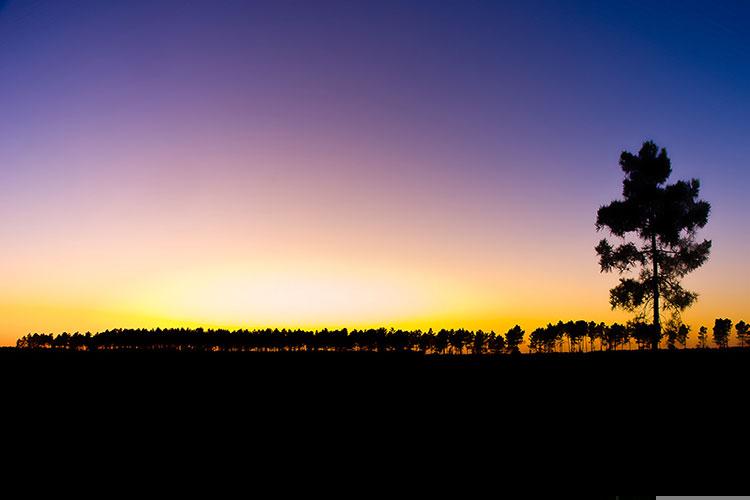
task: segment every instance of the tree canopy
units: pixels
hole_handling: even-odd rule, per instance
[[[732,321],[727,318],[716,318],[713,329],[713,338],[718,347],[722,348],[726,348],[728,346],[729,338],[731,332],[732,326]]]
[[[648,140],[636,155],[626,151],[622,152],[619,164],[625,175],[623,182],[623,198],[598,208],[596,224],[597,231],[605,229],[619,241],[615,244],[603,238],[596,247],[602,272],[617,272],[631,277],[621,277],[618,285],[610,290],[610,305],[638,313],[639,319],[645,318],[648,311],[652,311],[653,316],[651,345],[656,348],[661,337],[660,309],[666,309],[677,315],[697,300],[697,294],[682,287],[681,278],[706,263],[712,245],[710,240],[696,241],[696,231],[706,225],[710,211],[710,203],[699,199],[700,183],[698,179],[667,184],[672,168],[667,151]]]
[[[750,326],[741,319],[735,326],[736,331],[738,339],[740,342],[741,347],[744,347],[750,337]]]

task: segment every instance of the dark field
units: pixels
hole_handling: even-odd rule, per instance
[[[79,446],[82,437],[108,447],[128,448],[132,439],[142,451],[156,445],[173,453],[194,456],[195,450],[212,449],[201,457],[241,452],[250,457],[309,464],[321,462],[339,474],[363,460],[388,461],[392,474],[428,459],[454,464],[510,462],[506,471],[484,471],[485,477],[545,476],[536,487],[546,491],[563,485],[570,474],[578,475],[576,491],[602,492],[601,488],[623,487],[632,491],[652,491],[656,487],[691,486],[691,492],[713,491],[720,476],[722,488],[743,483],[745,461],[731,457],[747,453],[747,396],[750,349],[499,356],[428,356],[406,353],[257,353],[20,351],[5,348],[0,351],[0,373],[4,386],[4,413],[14,421],[8,428],[24,433],[44,429],[48,436],[70,438],[70,446]]]
[[[164,405],[173,397],[185,404],[213,399],[230,405],[232,401],[277,400],[289,406],[315,399],[317,406],[328,400],[336,406],[351,403],[397,403],[420,408],[421,404],[452,407],[458,401],[468,405],[504,405],[511,402],[521,402],[540,407],[577,404],[581,407],[623,413],[635,410],[648,403],[650,413],[667,404],[684,407],[699,403],[730,407],[738,403],[747,389],[750,349],[723,350],[631,351],[503,356],[446,355],[442,356],[413,353],[301,352],[273,352],[215,353],[156,351],[118,351],[78,352],[47,350],[0,349],[0,373],[7,392],[21,397],[37,395],[52,399],[69,398],[85,405],[123,398],[136,402],[152,400]]]

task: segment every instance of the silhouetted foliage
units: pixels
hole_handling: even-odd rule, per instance
[[[529,337],[529,348],[531,352],[546,352],[545,339],[545,328],[538,328],[532,331]]]
[[[732,326],[732,321],[729,319],[721,319],[717,318],[714,325],[713,330],[713,339],[717,346],[721,348],[726,348],[728,345],[729,337],[731,332]]]
[[[736,331],[739,342],[741,347],[745,347],[745,343],[750,339],[750,326],[741,319],[735,326]]]
[[[581,352],[584,350],[585,340],[588,336],[590,340],[590,346],[593,346],[589,332],[590,325],[595,328],[595,323],[589,323],[582,320],[565,322],[559,321],[556,325],[549,324],[545,327],[534,330],[531,335],[529,347],[532,352],[552,352],[556,351]],[[567,338],[567,345],[564,344]]]
[[[644,349],[652,347],[656,342],[657,346],[660,341],[660,332],[655,328],[653,324],[647,323],[640,321],[633,321],[628,323],[627,327],[631,338],[635,340],[636,344],[639,349]]]
[[[707,327],[703,326],[702,325],[699,329],[698,336],[698,347],[701,348],[706,348],[708,344],[708,332]]]
[[[372,329],[325,329],[314,331],[295,329],[278,329],[236,330],[195,328],[113,329],[93,334],[88,331],[84,334],[63,332],[58,335],[43,333],[32,333],[18,339],[16,346],[21,349],[48,349],[81,351],[106,350],[246,351],[262,351],[407,352],[444,355],[494,355],[519,353],[526,332],[517,324],[503,335],[463,329],[441,329],[436,333],[431,329],[427,331],[378,328]],[[529,351],[533,353],[580,352],[629,348],[632,339],[640,349],[651,347],[655,328],[649,323],[632,321],[625,325],[578,321],[560,322],[536,329],[529,335]],[[676,343],[685,347],[689,333],[689,327],[676,319],[667,323],[664,330],[669,347]],[[714,339],[720,347],[726,347],[732,326],[731,319],[717,319],[714,328]],[[701,326],[698,337],[699,347],[706,347],[707,329]],[[742,322],[738,322],[738,334],[747,335],[748,327]]]
[[[232,331],[221,329],[212,330],[179,328],[167,329],[112,329],[92,335],[69,334],[65,332],[59,335],[32,333],[17,340],[17,347],[29,349],[67,349],[72,350],[127,349],[214,351],[350,351],[393,352],[411,351],[433,354],[467,354],[504,353],[508,344],[505,339],[494,332],[486,333],[480,330],[475,332],[464,329],[442,329],[436,333],[431,329],[426,332],[384,328],[360,330],[337,329],[331,330],[325,328],[317,331],[277,329],[241,330]],[[523,331],[516,327],[509,332],[510,345],[516,348],[522,341]]]
[[[701,182],[697,179],[666,184],[671,172],[671,163],[664,148],[660,149],[652,141],[646,141],[636,156],[626,151],[622,152],[619,163],[625,175],[622,200],[616,200],[598,209],[596,225],[597,230],[606,229],[622,242],[615,246],[603,238],[596,247],[602,272],[635,273],[634,278],[620,278],[620,283],[610,291],[610,304],[638,314],[638,319],[644,319],[648,309],[652,310],[654,331],[651,346],[657,349],[661,333],[660,308],[679,312],[693,304],[698,295],[683,288],[679,282],[684,276],[701,266],[708,258],[711,246],[711,241],[695,242],[696,231],[707,223],[710,210],[709,203],[698,199]],[[646,332],[639,327],[639,335]]]
[[[682,322],[677,316],[673,316],[664,326],[663,332],[663,336],[667,338],[667,347],[670,349],[676,349],[676,344],[680,344],[684,348],[686,345],[690,331],[690,327]]]
[[[677,333],[677,342],[681,345],[683,349],[686,348],[689,335],[691,330],[689,325],[682,323],[679,327]]]
[[[603,341],[606,346],[607,350],[615,350],[629,341],[629,332],[625,325],[614,323],[604,329],[603,336]]]
[[[495,332],[492,332],[488,341],[488,349],[491,353],[496,354],[500,354],[506,351],[506,347],[505,338],[500,335],[496,335]]]
[[[589,339],[590,346],[590,350],[593,351],[597,340],[599,340],[599,346],[601,351],[602,348],[603,338],[606,327],[605,323],[600,323],[590,322],[588,328],[587,334]]]
[[[568,322],[566,325],[566,331],[569,338],[569,348],[571,352],[581,352],[583,349],[583,344],[588,332],[588,322],[581,320],[574,322]]]
[[[515,325],[514,327],[508,330],[505,335],[505,342],[507,351],[511,353],[519,353],[519,346],[523,343],[523,339],[525,332],[519,325]]]

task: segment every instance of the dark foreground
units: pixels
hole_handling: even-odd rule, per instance
[[[700,433],[703,425],[699,417],[708,411],[743,412],[750,383],[750,350],[629,351],[576,354],[497,356],[427,356],[415,353],[290,352],[270,353],[229,353],[118,351],[101,352],[31,351],[4,349],[0,351],[0,374],[6,395],[52,410],[65,406],[71,411],[121,406],[122,411],[157,409],[199,412],[211,405],[218,410],[240,408],[260,414],[293,413],[298,416],[330,413],[338,416],[371,415],[462,413],[481,412],[483,418],[515,416],[520,432],[545,434],[568,418],[583,433],[609,432],[612,422],[621,421],[634,433],[672,430],[686,421],[696,422],[691,432]],[[558,420],[537,428],[522,422],[541,415]],[[726,433],[735,428],[727,421]],[[705,432],[718,432],[722,430],[706,428]],[[647,424],[657,418],[659,424]]]
[[[361,454],[386,453],[390,464],[423,459],[422,453],[453,461],[478,460],[478,448],[484,457],[509,459],[527,473],[559,476],[574,472],[589,485],[622,484],[632,488],[691,483],[694,494],[702,484],[716,484],[714,472],[722,477],[721,485],[730,485],[745,476],[732,470],[744,462],[732,458],[734,452],[747,455],[748,413],[746,409],[750,379],[750,349],[502,356],[428,356],[406,353],[257,353],[21,351],[0,349],[0,375],[4,389],[5,416],[12,415],[16,429],[42,428],[49,432],[107,440],[117,436],[156,436],[169,442],[243,444],[243,449],[315,462],[323,454],[334,451],[341,467]],[[698,468],[702,474],[685,476]]]
[[[80,391],[119,387],[141,390],[147,393],[163,389],[191,392],[199,388],[257,390],[294,389],[301,386],[332,390],[352,389],[365,384],[397,394],[417,389],[444,392],[443,383],[460,386],[467,391],[479,390],[505,393],[561,391],[607,399],[606,395],[623,384],[645,396],[666,392],[697,394],[735,389],[750,365],[750,348],[642,351],[611,351],[575,354],[461,355],[425,355],[414,352],[211,352],[127,350],[113,351],[20,350],[13,348],[0,348],[0,375],[18,389],[59,391],[74,388]]]
[[[0,349],[0,376],[7,394],[41,403],[59,401],[74,402],[85,407],[124,401],[134,404],[172,405],[235,404],[263,407],[267,402],[303,410],[309,405],[319,411],[353,405],[374,406],[373,410],[391,411],[397,405],[417,410],[431,408],[457,411],[458,407],[508,407],[521,402],[526,408],[549,411],[566,407],[571,411],[592,411],[601,418],[634,412],[685,411],[684,418],[708,405],[729,410],[743,405],[750,383],[750,350],[623,351],[568,354],[501,356],[439,356],[414,353],[288,352],[211,353],[160,351],[110,351],[88,352]],[[515,408],[513,412],[525,412],[525,408]]]

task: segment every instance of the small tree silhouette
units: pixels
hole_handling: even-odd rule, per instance
[[[537,328],[530,333],[529,340],[529,347],[530,351],[536,353],[544,351],[544,328]]]
[[[505,340],[502,335],[497,335],[494,331],[490,333],[488,341],[488,349],[494,354],[500,354],[505,352],[506,348]]]
[[[473,343],[472,348],[472,353],[480,355],[484,353],[487,346],[488,336],[480,328],[474,335]]]
[[[732,327],[732,321],[729,319],[716,319],[713,329],[713,338],[718,347],[723,348],[728,347],[728,342]]]
[[[698,346],[701,348],[706,348],[707,346],[708,335],[708,331],[706,327],[702,325],[699,329],[698,336]]]
[[[677,334],[677,341],[682,347],[684,349],[686,348],[688,339],[691,329],[689,325],[682,323],[679,327]]]
[[[711,242],[707,240],[699,243],[695,241],[696,231],[707,223],[710,210],[710,204],[698,199],[700,187],[699,179],[665,184],[671,173],[671,163],[664,148],[660,149],[652,141],[646,141],[637,155],[622,151],[619,163],[625,175],[622,200],[616,200],[598,209],[596,225],[597,230],[608,229],[612,235],[621,239],[621,243],[614,247],[607,239],[602,239],[596,247],[602,273],[616,271],[620,274],[636,271],[636,278],[620,278],[620,284],[610,290],[610,303],[613,309],[619,307],[632,312],[640,312],[640,317],[645,317],[647,308],[652,310],[655,333],[652,342],[652,348],[657,349],[661,334],[660,309],[665,308],[681,311],[693,304],[697,298],[697,294],[684,289],[679,282],[685,275],[701,266],[708,258]],[[631,233],[638,241],[627,240]]]
[[[675,349],[677,342],[685,348],[690,330],[689,326],[684,324],[679,317],[675,315],[665,324],[663,333],[667,340],[667,347],[670,349]]]
[[[596,340],[599,340],[600,351],[602,348],[603,337],[606,326],[603,322],[598,324],[593,321],[589,323],[588,330],[588,336],[590,340],[590,350],[593,351],[594,349]]]
[[[523,343],[523,339],[525,332],[519,325],[516,325],[508,331],[505,335],[505,339],[506,347],[507,351],[511,353],[519,353],[519,346]]]
[[[631,338],[635,340],[638,347],[638,349],[646,349],[652,346],[658,334],[653,324],[637,321],[629,323],[627,326],[630,333]]]
[[[582,345],[588,332],[588,322],[581,320],[573,322],[573,321],[566,323],[565,327],[569,340],[570,348],[571,352],[576,351],[581,351],[583,346]]]
[[[739,342],[741,347],[744,347],[748,339],[750,331],[750,325],[746,324],[743,320],[740,320],[735,326],[736,331]]]
[[[602,337],[603,342],[607,345],[607,350],[616,350],[618,346],[627,342],[629,338],[629,332],[625,325],[614,323],[604,329]]]

